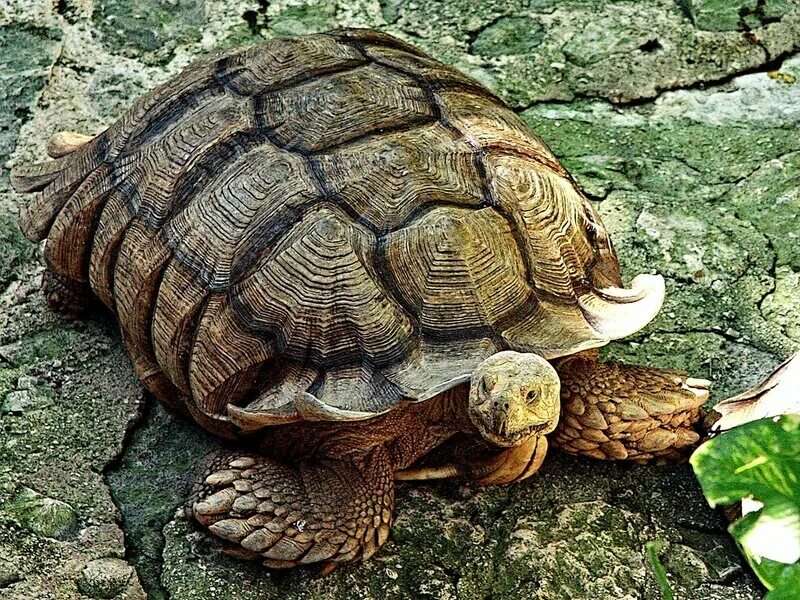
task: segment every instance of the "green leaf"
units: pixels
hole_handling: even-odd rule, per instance
[[[731,525],[729,529],[754,571],[768,589],[772,590],[770,600],[797,599],[800,550],[800,415],[785,415],[777,419],[764,419],[744,424],[708,441],[697,449],[690,460],[705,495],[712,506],[732,504],[746,498],[752,498],[764,504],[761,509],[749,513]],[[787,584],[793,590],[784,589]]]
[[[790,566],[782,565],[782,574],[777,581],[775,588],[765,596],[764,600],[797,600],[800,595],[800,564],[795,564]]]
[[[650,541],[645,544],[647,557],[652,567],[662,593],[663,600],[673,600],[674,598],[665,570],[659,559],[658,555],[664,544],[663,540],[659,539]]]
[[[783,502],[769,505],[758,511],[747,515],[730,526],[729,531],[756,559],[765,558],[784,564],[792,564],[800,559],[800,511],[797,506],[787,502]]]
[[[764,419],[745,424],[708,441],[696,450],[690,460],[696,475],[710,504],[731,504],[744,498],[752,497],[767,505],[789,500],[800,506],[800,415],[785,415],[776,420]]]

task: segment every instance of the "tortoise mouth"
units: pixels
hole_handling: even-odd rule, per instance
[[[533,437],[540,437],[554,430],[556,423],[547,420],[547,422],[534,424],[518,431],[510,433],[499,433],[480,427],[480,433],[485,439],[495,445],[502,447],[515,447],[527,441]]]

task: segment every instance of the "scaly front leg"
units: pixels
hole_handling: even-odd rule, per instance
[[[568,452],[602,459],[617,460],[629,459],[640,460],[681,458],[699,441],[700,435],[695,429],[701,417],[702,406],[708,397],[710,381],[687,377],[686,373],[611,362],[597,362],[595,353],[582,353],[553,362],[562,382],[562,409],[559,424],[551,438],[552,444]]]

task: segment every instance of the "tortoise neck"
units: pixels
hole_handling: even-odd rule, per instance
[[[430,402],[430,421],[448,425],[453,428],[455,432],[460,432],[472,434],[477,432],[468,415],[469,395],[469,383],[464,383],[444,392]]]
[[[277,458],[288,458],[324,456],[353,461],[364,460],[377,446],[387,446],[395,468],[400,469],[407,467],[458,432],[477,433],[467,413],[469,393],[469,384],[461,384],[427,401],[407,404],[372,420],[343,423],[309,422],[296,423],[265,430],[261,444],[262,452]]]
[[[387,446],[396,469],[402,469],[408,467],[458,432],[476,433],[474,427],[469,419],[467,410],[469,387],[466,383],[444,392],[427,401],[409,404],[395,415],[387,415],[387,421],[392,419],[392,434]]]

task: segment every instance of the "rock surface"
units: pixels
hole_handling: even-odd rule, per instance
[[[613,236],[626,274],[655,270],[668,277],[668,302],[657,320],[635,338],[609,347],[605,356],[684,369],[713,380],[717,399],[755,383],[800,344],[800,185],[796,176],[800,167],[800,3],[796,0],[654,0],[544,0],[411,2],[403,0],[229,0],[198,2],[167,0],[8,0],[0,5],[0,165],[42,158],[46,137],[61,129],[99,133],[143,90],[156,85],[206,51],[274,36],[345,26],[373,26],[393,32],[474,76],[497,90],[552,147],[598,206]],[[483,490],[460,484],[401,485],[391,540],[375,559],[320,580],[308,572],[272,573],[227,557],[179,514],[195,463],[220,443],[143,396],[111,321],[103,315],[69,324],[48,312],[39,292],[41,252],[22,238],[14,221],[24,197],[11,192],[5,167],[0,172],[0,506],[0,597],[13,599],[140,598],[187,600],[206,598],[660,598],[660,592],[645,553],[645,544],[655,541],[677,598],[760,598],[762,593],[725,533],[723,520],[707,507],[687,465],[663,467],[600,463],[552,454],[539,476],[511,488]]]

